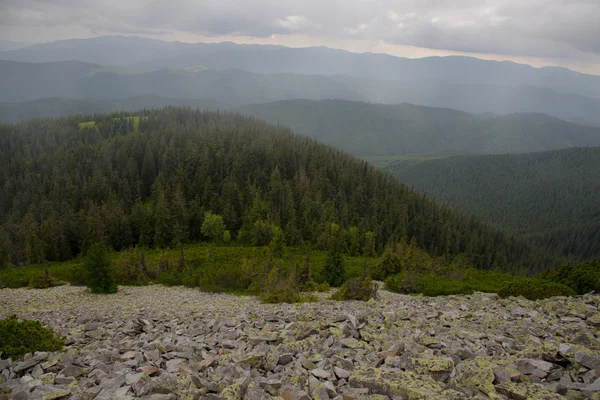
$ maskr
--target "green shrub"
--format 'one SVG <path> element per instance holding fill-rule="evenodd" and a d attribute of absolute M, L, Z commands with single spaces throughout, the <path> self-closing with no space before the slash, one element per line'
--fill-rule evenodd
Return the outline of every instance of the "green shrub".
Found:
<path fill-rule="evenodd" d="M 260 298 L 265 303 L 295 303 L 299 302 L 301 298 L 300 293 L 297 289 L 290 285 L 280 285 L 277 287 L 261 293 Z"/>
<path fill-rule="evenodd" d="M 450 279 L 444 276 L 428 275 L 420 275 L 417 281 L 416 288 L 416 293 L 421 293 L 425 296 L 430 296 L 430 297 L 450 295 L 467 294 L 473 294 L 473 289 L 470 284 L 464 282 L 459 280 Z"/>
<path fill-rule="evenodd" d="M 419 275 L 416 271 L 410 271 L 408 272 L 394 275 L 387 278 L 384 283 L 387 290 L 399 293 L 407 294 L 416 293 Z"/>
<path fill-rule="evenodd" d="M 600 291 L 600 263 L 594 259 L 574 266 L 570 265 L 563 265 L 556 274 L 551 279 L 553 282 L 562 284 L 568 286 L 580 295 L 588 293 L 592 291 Z"/>
<path fill-rule="evenodd" d="M 330 285 L 325 282 L 320 284 L 313 281 L 312 281 L 307 282 L 302 284 L 299 284 L 298 287 L 301 292 L 328 292 L 330 289 Z"/>
<path fill-rule="evenodd" d="M 384 286 L 386 290 L 393 292 L 400 293 L 405 293 L 403 289 L 403 283 L 405 279 L 405 275 L 403 274 L 397 274 L 395 275 L 389 276 L 384 282 Z"/>
<path fill-rule="evenodd" d="M 17 315 L 13 315 L 0 321 L 0 358 L 8 358 L 17 359 L 27 353 L 32 353 L 38 351 L 61 351 L 64 345 L 64 338 L 54 334 L 52 329 L 42 327 L 38 321 L 18 321 Z"/>
<path fill-rule="evenodd" d="M 568 296 L 576 294 L 574 290 L 567 286 L 559 283 L 550 282 L 545 280 L 534 278 L 521 278 L 523 279 L 516 280 L 508 284 L 502 289 L 499 292 L 500 297 L 505 298 L 513 296 L 522 296 L 530 300 L 534 300 L 546 298 L 554 296 Z"/>
<path fill-rule="evenodd" d="M 372 298 L 376 299 L 377 295 L 378 287 L 376 283 L 372 281 L 370 277 L 364 277 L 366 278 L 358 277 L 350 280 L 344 283 L 331 297 L 334 300 L 342 301 L 347 300 L 360 300 L 367 301 Z"/>
<path fill-rule="evenodd" d="M 29 288 L 38 289 L 44 289 L 52 287 L 59 286 L 66 284 L 67 282 L 55 279 L 49 275 L 43 273 L 38 273 L 33 276 L 30 281 L 28 285 Z"/>
<path fill-rule="evenodd" d="M 114 269 L 115 277 L 118 282 L 123 285 L 143 285 L 148 284 L 149 280 L 145 257 L 141 250 L 128 250 L 121 253 Z"/>
<path fill-rule="evenodd" d="M 109 252 L 105 247 L 99 244 L 93 244 L 88 252 L 86 259 L 84 263 L 86 284 L 92 293 L 113 293 L 117 291 L 117 286 L 115 281 L 113 268 Z"/>
<path fill-rule="evenodd" d="M 0 278 L 2 282 L 5 287 L 12 288 L 27 287 L 34 275 L 31 269 L 24 267 L 20 267 L 12 266 L 0 271 Z"/>
<path fill-rule="evenodd" d="M 407 273 L 405 274 L 399 274 L 392 276 L 385 280 L 385 288 L 394 292 L 408 294 L 420 293 L 426 296 L 432 297 L 445 295 L 472 294 L 474 290 L 471 285 L 467 282 L 451 279 L 445 276 L 426 274 Z"/>

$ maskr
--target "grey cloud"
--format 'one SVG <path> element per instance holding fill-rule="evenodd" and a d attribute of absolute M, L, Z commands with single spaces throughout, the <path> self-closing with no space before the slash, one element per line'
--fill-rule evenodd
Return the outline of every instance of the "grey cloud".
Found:
<path fill-rule="evenodd" d="M 396 44 L 410 45 L 445 50 L 554 58 L 600 56 L 600 2 L 596 0 L 382 0 L 305 0 L 301 1 L 283 0 L 278 1 L 264 0 L 106 0 L 99 2 L 95 0 L 3 0 L 0 6 L 0 33 L 15 26 L 76 24 L 93 32 L 139 34 L 185 31 L 207 35 L 240 35 L 262 37 L 273 35 L 298 34 L 356 39 L 381 40 Z"/>

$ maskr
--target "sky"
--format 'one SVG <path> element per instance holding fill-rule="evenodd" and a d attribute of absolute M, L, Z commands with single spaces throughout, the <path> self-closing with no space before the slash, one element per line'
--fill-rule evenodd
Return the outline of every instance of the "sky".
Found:
<path fill-rule="evenodd" d="M 276 0 L 0 0 L 0 41 L 40 42 L 107 35 L 132 35 L 172 41 L 197 42 L 233 41 L 239 43 L 278 44 L 292 47 L 325 46 L 357 52 L 379 52 L 411 58 L 439 55 L 468 55 L 486 59 L 509 60 L 536 66 L 557 65 L 584 72 L 600 75 L 600 0 L 304 0 L 298 1 Z"/>

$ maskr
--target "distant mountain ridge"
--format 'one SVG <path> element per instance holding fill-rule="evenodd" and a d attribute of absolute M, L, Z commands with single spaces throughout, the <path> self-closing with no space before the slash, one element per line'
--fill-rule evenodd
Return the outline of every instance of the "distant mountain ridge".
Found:
<path fill-rule="evenodd" d="M 411 59 L 376 53 L 356 53 L 324 47 L 290 48 L 282 46 L 235 44 L 230 42 L 218 43 L 192 43 L 170 42 L 137 37 L 106 36 L 87 39 L 73 39 L 35 45 L 20 49 L 0 52 L 0 59 L 27 62 L 42 62 L 75 60 L 102 65 L 131 66 L 150 70 L 174 67 L 178 68 L 199 65 L 218 70 L 237 69 L 263 74 L 288 73 L 307 75 L 343 75 L 367 79 L 388 80 L 443 80 L 449 82 L 469 84 L 520 85 L 548 88 L 567 93 L 572 93 L 600 99 L 600 76 L 584 74 L 558 67 L 535 68 L 528 65 L 505 61 L 501 62 L 460 56 L 434 57 Z"/>
<path fill-rule="evenodd" d="M 446 107 L 474 113 L 492 112 L 498 114 L 518 112 L 534 112 L 543 113 L 574 122 L 592 125 L 600 125 L 600 101 L 579 95 L 562 93 L 552 89 L 521 86 L 453 83 L 439 80 L 419 81 L 386 81 L 340 76 L 286 74 L 261 74 L 240 70 L 209 70 L 205 66 L 192 68 L 173 68 L 150 71 L 143 71 L 121 67 L 109 67 L 77 61 L 69 61 L 46 63 L 26 63 L 10 61 L 0 61 L 0 101 L 19 102 L 51 97 L 112 100 L 147 95 L 157 95 L 170 98 L 211 99 L 233 105 L 264 103 L 282 100 L 305 99 L 315 100 L 334 99 L 392 104 L 408 103 L 434 107 Z"/>

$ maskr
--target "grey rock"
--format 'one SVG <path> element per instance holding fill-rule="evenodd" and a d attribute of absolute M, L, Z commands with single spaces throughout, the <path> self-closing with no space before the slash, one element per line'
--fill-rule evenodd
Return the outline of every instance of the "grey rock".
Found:
<path fill-rule="evenodd" d="M 581 353 L 576 353 L 574 358 L 576 362 L 590 369 L 600 369 L 600 358 L 591 354 Z"/>

